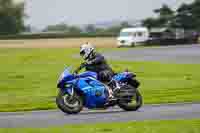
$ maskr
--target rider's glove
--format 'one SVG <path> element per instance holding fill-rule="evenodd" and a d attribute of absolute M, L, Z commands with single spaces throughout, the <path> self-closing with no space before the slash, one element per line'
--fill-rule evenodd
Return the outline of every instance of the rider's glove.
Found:
<path fill-rule="evenodd" d="M 74 74 L 78 74 L 79 70 L 80 69 L 76 69 L 74 72 Z"/>
<path fill-rule="evenodd" d="M 80 69 L 84 68 L 87 64 L 88 63 L 83 63 L 80 65 Z"/>
<path fill-rule="evenodd" d="M 73 72 L 76 74 L 83 68 L 85 67 L 86 63 L 82 63 L 79 67 L 80 68 L 78 68 Z"/>

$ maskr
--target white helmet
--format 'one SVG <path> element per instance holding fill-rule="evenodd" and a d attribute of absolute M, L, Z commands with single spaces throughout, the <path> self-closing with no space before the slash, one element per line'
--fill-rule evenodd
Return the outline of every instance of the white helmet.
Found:
<path fill-rule="evenodd" d="M 81 44 L 80 50 L 80 54 L 83 58 L 85 60 L 89 59 L 93 54 L 95 50 L 95 49 L 90 43 L 86 43 L 82 45 Z"/>

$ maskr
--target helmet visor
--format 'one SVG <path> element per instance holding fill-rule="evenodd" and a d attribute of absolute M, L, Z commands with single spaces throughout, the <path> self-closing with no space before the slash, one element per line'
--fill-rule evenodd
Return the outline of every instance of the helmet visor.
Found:
<path fill-rule="evenodd" d="M 84 51 L 80 51 L 80 56 L 84 56 L 85 55 L 85 51 L 83 50 Z"/>

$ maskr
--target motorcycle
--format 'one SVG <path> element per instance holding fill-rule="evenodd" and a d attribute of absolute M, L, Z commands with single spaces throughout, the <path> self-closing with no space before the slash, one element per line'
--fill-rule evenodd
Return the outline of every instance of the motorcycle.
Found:
<path fill-rule="evenodd" d="M 94 72 L 87 71 L 80 74 L 70 72 L 71 68 L 69 67 L 64 70 L 64 71 L 60 76 L 56 87 L 60 89 L 56 98 L 56 103 L 58 108 L 65 113 L 70 114 L 76 114 L 82 111 L 83 107 L 90 109 L 106 109 L 109 107 L 115 106 L 117 105 L 121 108 L 126 111 L 135 111 L 139 109 L 142 105 L 142 97 L 138 89 L 138 88 L 140 84 L 136 79 L 136 75 L 128 71 L 124 72 L 114 75 L 112 79 L 113 86 L 118 89 L 113 89 L 113 97 L 111 100 L 109 97 L 109 93 L 110 93 L 107 85 L 101 82 L 97 79 L 97 74 Z"/>

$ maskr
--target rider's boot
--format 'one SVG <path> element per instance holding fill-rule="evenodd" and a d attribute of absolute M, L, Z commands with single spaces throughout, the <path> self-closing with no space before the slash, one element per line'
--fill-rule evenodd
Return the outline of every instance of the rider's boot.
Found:
<path fill-rule="evenodd" d="M 119 83 L 117 81 L 113 80 L 111 80 L 108 84 L 108 85 L 112 90 L 114 93 L 115 91 L 120 89 Z"/>
<path fill-rule="evenodd" d="M 109 94 L 109 99 L 114 100 L 115 98 L 114 99 L 114 94 L 118 89 L 119 91 L 120 87 L 117 81 L 113 80 L 112 80 L 108 83 L 107 83 Z"/>
<path fill-rule="evenodd" d="M 112 90 L 109 86 L 108 88 L 109 95 L 109 99 L 113 99 L 114 97 L 114 95 Z"/>

